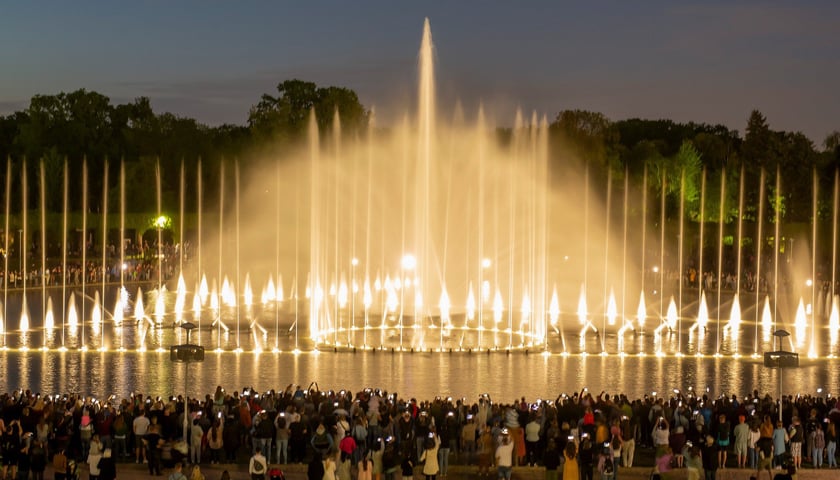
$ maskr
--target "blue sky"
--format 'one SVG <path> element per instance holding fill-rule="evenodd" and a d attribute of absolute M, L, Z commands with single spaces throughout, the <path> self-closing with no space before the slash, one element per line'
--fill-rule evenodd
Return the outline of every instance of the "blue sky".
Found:
<path fill-rule="evenodd" d="M 297 78 L 355 89 L 366 106 L 375 107 L 380 123 L 391 122 L 413 109 L 417 54 L 424 17 L 430 17 L 437 56 L 438 95 L 443 115 L 459 100 L 469 118 L 481 101 L 500 125 L 511 125 L 516 107 L 553 118 L 560 110 L 578 108 L 599 111 L 615 120 L 634 117 L 720 123 L 742 131 L 751 109 L 760 109 L 774 129 L 804 131 L 819 147 L 826 134 L 840 127 L 840 1 L 668 1 L 520 2 L 485 0 L 407 2 L 399 1 L 238 1 L 184 1 L 128 2 L 96 1 L 50 2 L 8 2 L 0 7 L 0 114 L 24 108 L 33 94 L 51 94 L 83 88 L 98 91 L 120 104 L 139 96 L 150 96 L 154 109 L 192 117 L 208 124 L 245 123 L 249 107 L 284 79 Z"/>

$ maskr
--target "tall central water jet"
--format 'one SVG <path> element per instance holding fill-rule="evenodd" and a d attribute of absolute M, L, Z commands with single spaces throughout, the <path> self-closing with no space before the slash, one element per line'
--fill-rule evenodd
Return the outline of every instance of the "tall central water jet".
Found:
<path fill-rule="evenodd" d="M 429 20 L 425 22 L 420 46 L 416 112 L 386 134 L 353 135 L 342 123 L 340 110 L 330 122 L 310 116 L 307 159 L 310 191 L 309 241 L 310 287 L 315 294 L 309 302 L 310 335 L 316 342 L 336 347 L 368 347 L 367 330 L 378 329 L 383 347 L 420 350 L 457 348 L 472 349 L 524 348 L 545 342 L 549 314 L 546 288 L 548 121 L 517 113 L 515 126 L 504 142 L 489 124 L 481 107 L 472 126 L 461 120 L 448 124 L 437 116 L 433 45 Z M 358 288 L 356 267 L 365 265 L 365 283 L 374 273 L 385 280 L 385 289 Z M 370 192 L 366 202 L 356 202 L 357 192 Z M 357 320 L 357 305 L 364 304 L 364 321 Z M 355 244 L 365 244 L 364 251 L 356 251 Z"/>

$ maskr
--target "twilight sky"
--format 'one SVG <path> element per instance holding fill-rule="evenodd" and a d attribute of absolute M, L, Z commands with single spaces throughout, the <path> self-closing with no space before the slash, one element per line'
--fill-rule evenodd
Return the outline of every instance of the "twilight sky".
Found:
<path fill-rule="evenodd" d="M 364 105 L 377 109 L 378 124 L 388 123 L 413 110 L 417 56 L 424 17 L 430 17 L 437 56 L 438 95 L 441 113 L 448 115 L 460 100 L 469 119 L 481 101 L 499 125 L 511 125 L 516 107 L 553 119 L 560 110 L 578 108 L 603 112 L 613 120 L 636 117 L 725 124 L 742 132 L 751 109 L 763 111 L 772 129 L 804 131 L 817 145 L 840 124 L 840 3 L 835 0 L 787 1 L 730 0 L 596 1 L 591 2 L 474 0 L 409 2 L 401 1 L 201 1 L 197 0 L 124 2 L 82 1 L 8 2 L 0 8 L 0 115 L 27 107 L 30 96 L 84 88 L 104 93 L 116 104 L 148 95 L 156 112 L 170 111 L 211 125 L 246 122 L 248 109 L 282 80 L 296 78 L 355 89 Z"/>

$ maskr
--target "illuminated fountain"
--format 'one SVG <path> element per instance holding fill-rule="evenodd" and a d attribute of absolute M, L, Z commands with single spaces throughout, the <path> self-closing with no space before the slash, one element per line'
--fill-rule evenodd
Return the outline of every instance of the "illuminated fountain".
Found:
<path fill-rule="evenodd" d="M 785 234 L 780 205 L 784 185 L 778 170 L 770 199 L 765 184 L 774 173 L 761 172 L 757 214 L 745 206 L 745 183 L 753 181 L 741 168 L 740 175 L 698 173 L 697 212 L 689 216 L 686 169 L 631 172 L 629 165 L 621 175 L 563 151 L 550 152 L 548 119 L 517 113 L 511 129 L 498 133 L 491 113 L 480 106 L 472 116 L 460 108 L 442 114 L 436 100 L 431 32 L 427 21 L 421 40 L 417 108 L 388 129 L 375 128 L 375 119 L 361 132 L 343 131 L 341 111 L 328 123 L 310 115 L 305 146 L 241 175 L 239 162 L 221 163 L 214 172 L 218 185 L 202 185 L 202 162 L 192 172 L 181 166 L 177 205 L 166 205 L 160 166 L 155 167 L 157 210 L 147 226 L 158 240 L 148 280 L 131 279 L 127 250 L 125 167 L 121 162 L 115 184 L 109 183 L 106 163 L 103 198 L 118 192 L 119 204 L 88 206 L 87 165 L 82 166 L 82 189 L 70 189 L 68 167 L 64 167 L 62 239 L 48 239 L 44 162 L 39 165 L 39 227 L 29 226 L 27 208 L 11 223 L 12 162 L 7 164 L 5 252 L 13 239 L 21 258 L 32 257 L 33 231 L 39 244 L 62 243 L 61 272 L 68 272 L 67 232 L 95 230 L 101 257 L 82 249 L 80 262 L 117 267 L 113 278 L 71 282 L 64 274 L 50 286 L 29 280 L 5 285 L 0 324 L 2 347 L 157 352 L 173 344 L 184 321 L 196 324 L 192 339 L 216 352 L 360 351 L 453 352 L 529 351 L 549 354 L 755 356 L 768 348 L 775 328 L 793 329 L 796 349 L 815 357 L 836 356 L 840 323 L 836 296 L 805 280 L 817 279 L 817 251 L 828 251 L 817 243 L 816 222 L 809 241 L 797 242 L 797 262 L 792 261 L 794 245 L 779 245 Z M 176 265 L 164 265 L 161 237 L 169 229 L 177 240 L 188 237 L 186 222 L 193 231 L 190 256 L 180 255 Z M 724 251 L 735 251 L 736 285 L 723 288 Z M 81 190 L 81 225 L 69 226 L 68 195 Z M 836 272 L 838 177 L 834 178 L 832 272 Z M 104 231 L 117 231 L 119 249 L 109 256 Z M 751 265 L 738 247 L 748 239 L 756 245 Z M 56 266 L 40 249 L 35 268 Z M 196 214 L 185 212 L 186 195 L 195 193 Z M 756 275 L 772 279 L 768 285 L 744 284 Z M 708 199 L 717 195 L 726 207 L 713 212 Z M 813 193 L 814 218 L 821 200 L 815 178 Z M 21 197 L 28 199 L 26 174 L 20 174 Z M 683 278 L 687 270 L 695 269 L 696 281 L 690 285 Z M 5 271 L 14 270 L 15 256 L 5 256 Z M 758 222 L 743 225 L 748 209 Z M 738 201 L 728 201 L 727 189 L 738 192 Z M 738 211 L 735 227 L 724 213 Z M 793 279 L 780 291 L 780 277 Z M 24 278 L 31 262 L 20 262 Z"/>

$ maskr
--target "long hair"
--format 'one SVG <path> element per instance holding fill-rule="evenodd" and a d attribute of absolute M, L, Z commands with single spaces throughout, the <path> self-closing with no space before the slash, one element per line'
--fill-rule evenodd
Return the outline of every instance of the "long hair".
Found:
<path fill-rule="evenodd" d="M 566 458 L 573 459 L 576 455 L 577 451 L 575 443 L 571 441 L 569 441 L 566 445 L 564 455 L 565 453 Z"/>

